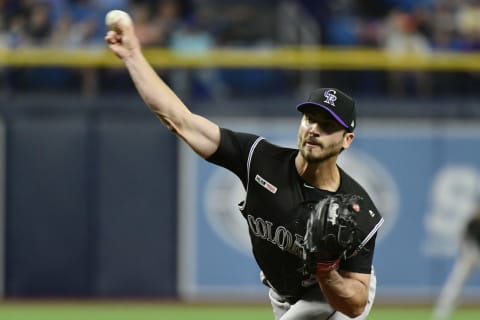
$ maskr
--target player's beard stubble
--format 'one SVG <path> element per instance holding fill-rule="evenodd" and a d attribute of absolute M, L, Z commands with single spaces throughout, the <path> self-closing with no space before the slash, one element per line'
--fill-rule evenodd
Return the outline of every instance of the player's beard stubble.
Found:
<path fill-rule="evenodd" d="M 316 142 L 315 146 L 310 146 L 307 144 L 308 138 L 299 137 L 298 146 L 300 153 L 307 163 L 313 164 L 322 162 L 332 158 L 338 156 L 343 149 L 343 137 L 339 141 L 335 141 L 327 145 L 321 142 Z"/>

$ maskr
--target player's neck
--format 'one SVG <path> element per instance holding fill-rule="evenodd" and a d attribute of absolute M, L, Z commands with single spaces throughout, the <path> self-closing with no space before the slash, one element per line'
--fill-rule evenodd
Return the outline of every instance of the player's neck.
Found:
<path fill-rule="evenodd" d="M 308 184 L 319 189 L 333 192 L 337 191 L 340 186 L 340 173 L 338 168 L 336 164 L 336 158 L 334 157 L 331 159 L 317 163 L 310 163 L 306 161 L 302 157 L 297 157 L 295 163 L 297 171 L 301 178 Z"/>

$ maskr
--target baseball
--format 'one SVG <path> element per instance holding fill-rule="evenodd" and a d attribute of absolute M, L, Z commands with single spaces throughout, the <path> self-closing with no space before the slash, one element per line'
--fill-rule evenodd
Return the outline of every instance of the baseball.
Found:
<path fill-rule="evenodd" d="M 105 23 L 108 29 L 112 30 L 116 29 L 118 21 L 122 21 L 125 23 L 130 23 L 131 21 L 129 14 L 124 11 L 120 10 L 111 10 L 106 14 L 105 19 Z"/>

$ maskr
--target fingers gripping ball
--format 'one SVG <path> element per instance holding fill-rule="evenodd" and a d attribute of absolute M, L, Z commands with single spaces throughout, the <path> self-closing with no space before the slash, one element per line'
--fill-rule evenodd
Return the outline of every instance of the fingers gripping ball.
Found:
<path fill-rule="evenodd" d="M 360 243 L 359 238 L 359 231 L 357 227 L 357 215 L 360 210 L 359 197 L 355 195 L 330 196 L 317 202 L 309 202 L 304 204 L 304 210 L 307 210 L 307 218 L 306 231 L 304 236 L 303 251 L 303 259 L 305 270 L 310 273 L 315 274 L 319 272 L 326 272 L 336 269 L 341 259 L 346 257 L 347 253 L 358 247 Z"/>
<path fill-rule="evenodd" d="M 109 31 L 110 30 L 115 30 L 117 29 L 120 22 L 125 25 L 131 23 L 132 21 L 129 15 L 129 14 L 124 11 L 120 10 L 111 10 L 106 14 L 105 19 L 105 24 Z"/>

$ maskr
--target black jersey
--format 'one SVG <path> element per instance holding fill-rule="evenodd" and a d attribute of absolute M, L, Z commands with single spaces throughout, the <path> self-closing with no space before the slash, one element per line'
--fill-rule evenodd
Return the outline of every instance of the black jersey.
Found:
<path fill-rule="evenodd" d="M 303 272 L 301 256 L 302 250 L 301 244 L 306 227 L 306 218 L 300 214 L 299 205 L 305 201 L 318 200 L 328 195 L 337 194 L 357 194 L 363 199 L 361 206 L 362 210 L 359 214 L 359 226 L 364 232 L 362 245 L 347 259 L 341 261 L 339 268 L 350 272 L 370 273 L 377 229 L 383 224 L 383 219 L 370 198 L 363 188 L 340 168 L 341 183 L 339 189 L 334 193 L 312 187 L 305 183 L 299 175 L 294 163 L 298 150 L 275 145 L 256 135 L 236 132 L 221 128 L 221 140 L 218 150 L 207 160 L 230 170 L 238 176 L 246 190 L 245 199 L 239 204 L 240 210 L 248 224 L 254 257 L 269 283 L 273 287 L 282 295 L 297 297 L 314 283 L 311 276 Z"/>

